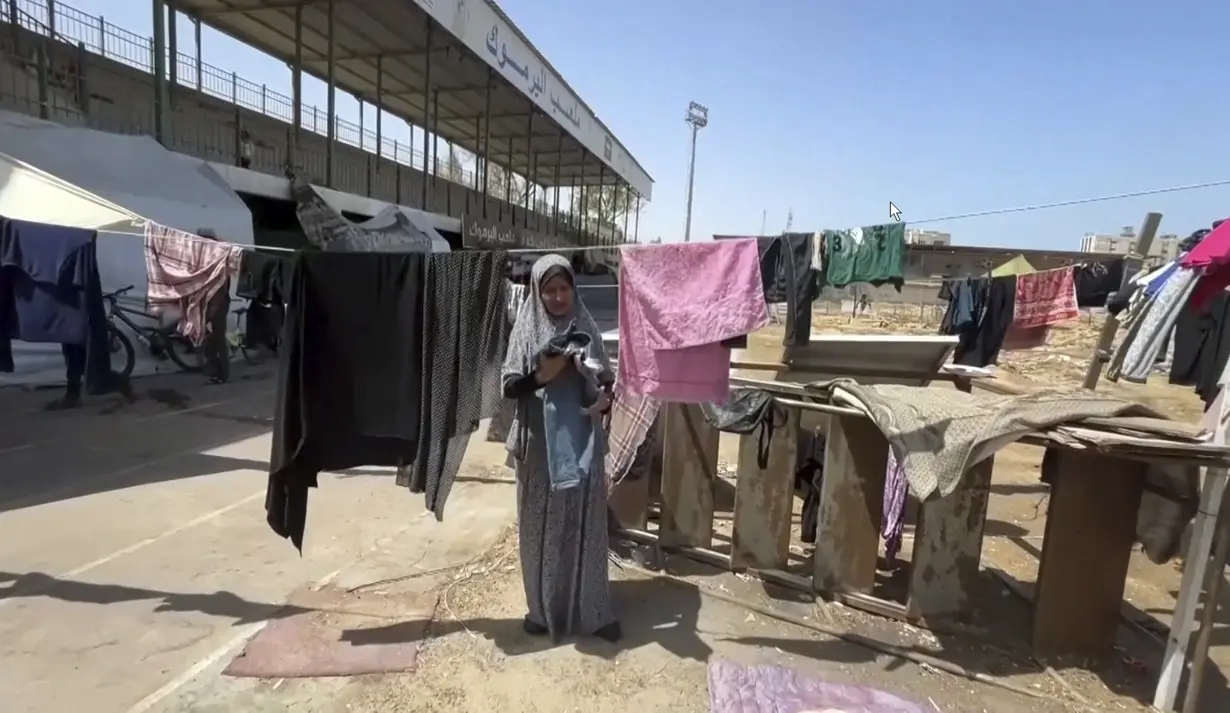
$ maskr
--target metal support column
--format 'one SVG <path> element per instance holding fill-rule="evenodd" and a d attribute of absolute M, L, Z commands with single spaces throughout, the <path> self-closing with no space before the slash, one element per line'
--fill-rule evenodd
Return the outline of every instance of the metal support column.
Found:
<path fill-rule="evenodd" d="M 604 204 L 606 195 L 605 190 L 605 164 L 600 164 L 599 179 L 597 190 L 597 209 L 595 221 L 596 232 L 598 240 L 598 244 L 603 245 L 608 244 L 603 236 L 603 232 L 605 225 L 605 219 Z"/>
<path fill-rule="evenodd" d="M 508 148 L 504 173 L 505 177 L 504 202 L 509 208 L 511 215 L 511 221 L 514 225 L 516 221 L 515 205 L 513 193 L 513 143 L 511 137 L 508 141 Z M 501 221 L 503 218 L 502 212 L 503 210 L 503 204 L 501 210 Z"/>
<path fill-rule="evenodd" d="M 354 97 L 358 105 L 359 113 L 358 137 L 359 147 L 364 163 L 364 195 L 371 197 L 372 181 L 372 174 L 371 155 L 367 152 L 366 139 L 366 103 L 360 94 L 355 93 Z"/>
<path fill-rule="evenodd" d="M 577 175 L 570 176 L 569 199 L 569 214 L 567 218 L 567 227 L 571 235 L 573 243 L 579 245 L 577 225 L 579 212 L 579 202 L 577 198 Z"/>
<path fill-rule="evenodd" d="M 376 96 L 375 100 L 376 116 L 376 172 L 379 176 L 383 156 L 382 145 L 383 147 L 382 119 L 384 98 L 383 93 L 383 57 L 379 55 L 376 59 L 376 70 L 377 74 L 376 83 Z"/>
<path fill-rule="evenodd" d="M 482 185 L 482 214 L 484 219 L 488 218 L 489 177 L 491 126 L 491 110 L 494 79 L 494 70 L 488 67 L 484 98 L 484 109 L 483 116 L 480 122 L 483 126 L 482 137 L 482 164 L 483 168 Z"/>
<path fill-rule="evenodd" d="M 621 242 L 628 242 L 628 222 L 631 205 L 631 190 L 629 185 L 625 184 L 623 193 L 624 195 L 624 215 L 623 228 L 621 238 Z"/>
<path fill-rule="evenodd" d="M 166 145 L 165 139 L 167 95 L 166 72 L 166 44 L 165 5 L 164 0 L 152 0 L 153 24 L 154 123 L 154 137 L 159 143 Z"/>
<path fill-rule="evenodd" d="M 431 97 L 433 54 L 432 48 L 434 31 L 433 21 L 429 18 L 426 23 L 425 36 L 425 88 L 423 98 L 423 124 L 424 146 L 422 168 L 422 179 L 420 209 L 427 210 L 428 202 L 428 165 L 430 140 L 428 136 L 427 126 L 430 122 L 430 109 L 429 102 Z"/>
<path fill-rule="evenodd" d="M 529 225 L 529 215 L 531 203 L 531 189 L 534 170 L 533 163 L 533 138 L 535 111 L 531 105 L 528 122 L 526 144 L 525 189 L 523 199 L 523 214 L 522 227 L 528 229 Z"/>
<path fill-rule="evenodd" d="M 296 5 L 294 12 L 294 39 L 295 45 L 292 69 L 292 127 L 289 144 L 286 169 L 287 176 L 294 176 L 299 165 L 299 144 L 301 136 L 302 122 L 302 94 L 303 24 L 303 5 Z"/>
<path fill-rule="evenodd" d="M 438 189 L 439 169 L 439 160 L 438 156 L 439 144 L 439 115 L 439 89 L 433 89 L 431 93 L 432 106 L 430 134 L 431 164 L 432 173 L 430 181 L 430 189 L 428 193 L 428 200 L 433 202 Z"/>
<path fill-rule="evenodd" d="M 202 24 L 198 17 L 193 17 L 194 29 L 194 54 L 195 72 L 196 76 L 195 81 L 196 90 L 201 93 L 203 86 L 203 71 L 202 48 Z M 296 18 L 299 19 L 299 11 L 297 11 Z"/>
<path fill-rule="evenodd" d="M 558 235 L 559 229 L 558 218 L 559 220 L 559 209 L 562 153 L 564 132 L 561 130 L 558 136 L 556 158 L 554 170 L 554 202 L 552 222 L 552 235 Z"/>
<path fill-rule="evenodd" d="M 174 7 L 168 6 L 167 22 L 169 74 L 169 88 L 168 95 L 170 103 L 174 105 L 178 82 L 178 59 L 179 55 L 178 46 L 177 18 L 179 13 Z M 49 7 L 54 7 L 54 0 L 49 0 Z"/>
<path fill-rule="evenodd" d="M 578 234 L 581 240 L 578 244 L 587 245 L 591 245 L 586 238 L 586 231 L 588 227 L 588 202 L 591 197 L 587 189 L 585 181 L 585 167 L 588 156 L 588 152 L 582 148 L 581 157 L 581 168 L 579 182 L 579 187 L 580 191 L 578 204 L 579 222 L 579 229 Z"/>
<path fill-rule="evenodd" d="M 635 224 L 633 242 L 639 242 L 639 218 L 641 210 L 641 196 L 637 192 L 636 211 Z"/>
<path fill-rule="evenodd" d="M 327 103 L 327 132 L 325 182 L 327 186 L 333 187 L 334 183 L 334 146 L 336 138 L 336 77 L 335 0 L 327 0 L 327 28 L 326 32 L 327 50 L 327 82 L 328 86 Z"/>
<path fill-rule="evenodd" d="M 53 41 L 58 39 L 56 15 L 55 0 L 47 0 L 47 21 L 48 37 Z"/>
<path fill-rule="evenodd" d="M 50 66 L 50 58 L 48 54 L 48 41 L 40 37 L 36 42 L 36 73 L 39 119 L 47 120 L 51 119 L 49 82 Z"/>

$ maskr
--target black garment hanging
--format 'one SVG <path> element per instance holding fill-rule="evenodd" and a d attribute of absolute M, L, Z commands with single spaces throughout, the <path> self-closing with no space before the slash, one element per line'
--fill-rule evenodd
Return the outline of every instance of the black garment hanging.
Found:
<path fill-rule="evenodd" d="M 775 429 L 785 425 L 787 418 L 784 407 L 776 404 L 771 394 L 763 390 L 750 387 L 736 387 L 731 389 L 727 402 L 723 404 L 707 403 L 701 404 L 702 414 L 709 425 L 719 431 L 743 435 L 750 434 L 758 430 L 758 460 L 761 468 L 767 467 L 768 451 Z"/>
<path fill-rule="evenodd" d="M 820 273 L 812 266 L 814 233 L 788 233 L 781 237 L 782 247 L 778 271 L 782 273 L 787 289 L 786 296 L 787 312 L 783 345 L 788 346 L 805 346 L 809 344 L 812 324 L 812 304 L 820 295 Z"/>
<path fill-rule="evenodd" d="M 757 238 L 760 260 L 762 286 L 767 304 L 787 304 L 786 326 L 783 344 L 787 346 L 802 346 L 809 343 L 812 323 L 812 305 L 820 295 L 820 274 L 812 265 L 814 233 L 788 233 L 781 236 Z M 736 348 L 745 347 L 746 342 L 732 342 L 727 345 Z M 717 239 L 746 239 L 739 236 L 713 236 Z"/>
<path fill-rule="evenodd" d="M 68 389 L 71 396 L 79 395 L 83 376 L 87 392 L 94 394 L 110 392 L 122 384 L 111 370 L 105 313 L 98 267 L 96 231 L 0 218 L 0 371 L 14 372 L 11 343 L 12 339 L 40 343 L 60 343 L 66 366 Z"/>
<path fill-rule="evenodd" d="M 1174 351 L 1169 379 L 1170 384 L 1193 386 L 1207 407 L 1218 395 L 1220 376 L 1230 356 L 1230 295 L 1222 291 L 1203 309 L 1196 308 L 1190 300 L 1181 312 L 1175 327 L 1174 340 Z"/>
<path fill-rule="evenodd" d="M 1122 284 L 1125 265 L 1125 259 L 1118 259 L 1080 265 L 1075 268 L 1074 273 L 1075 287 L 1078 307 L 1104 307 L 1110 294 L 1119 290 Z"/>
<path fill-rule="evenodd" d="M 1013 322 L 1017 277 L 1013 275 L 991 278 L 986 290 L 985 303 L 976 329 L 960 331 L 960 340 L 954 352 L 954 363 L 969 366 L 982 367 L 996 363 L 1005 338 Z"/>
<path fill-rule="evenodd" d="M 267 520 L 272 529 L 302 550 L 309 488 L 316 487 L 318 472 L 364 466 L 394 466 L 414 458 L 420 430 L 422 355 L 427 333 L 424 318 L 427 254 L 349 253 L 299 252 L 294 259 L 279 364 L 279 379 L 266 503 Z"/>
<path fill-rule="evenodd" d="M 497 415 L 503 398 L 501 372 L 507 345 L 509 315 L 504 275 L 507 251 L 471 251 L 431 255 L 427 261 L 424 278 L 422 335 L 431 335 L 423 340 L 420 364 L 422 389 L 419 395 L 419 427 L 414 456 L 400 462 L 396 482 L 414 493 L 424 493 L 426 506 L 441 520 L 445 502 L 459 470 L 468 442 L 481 420 Z"/>
<path fill-rule="evenodd" d="M 245 340 L 249 345 L 260 346 L 276 352 L 285 318 L 285 307 L 292 263 L 288 257 L 270 255 L 252 251 L 245 251 L 242 257 L 236 288 L 237 296 L 250 301 L 245 316 Z"/>

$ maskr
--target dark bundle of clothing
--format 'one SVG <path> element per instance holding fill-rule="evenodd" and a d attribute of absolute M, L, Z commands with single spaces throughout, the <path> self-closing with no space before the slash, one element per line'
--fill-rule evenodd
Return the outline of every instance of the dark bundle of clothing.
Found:
<path fill-rule="evenodd" d="M 783 344 L 787 346 L 801 346 L 809 344 L 812 321 L 812 305 L 820 295 L 820 273 L 813 266 L 814 237 L 813 233 L 787 233 L 780 236 L 757 238 L 759 251 L 763 291 L 768 304 L 787 304 L 787 314 Z M 739 341 L 724 343 L 733 348 L 746 348 L 746 336 Z M 743 239 L 743 236 L 714 235 L 714 239 Z"/>
<path fill-rule="evenodd" d="M 758 432 L 758 462 L 761 469 L 768 466 L 768 451 L 775 429 L 783 426 L 786 422 L 785 408 L 777 404 L 769 392 L 749 387 L 737 387 L 731 389 L 728 401 L 724 404 L 705 403 L 700 406 L 707 424 L 720 431 L 742 435 Z"/>
<path fill-rule="evenodd" d="M 276 352 L 281 331 L 285 318 L 285 307 L 290 284 L 292 261 L 288 256 L 272 255 L 246 250 L 242 258 L 236 286 L 237 296 L 250 302 L 245 317 L 245 341 L 250 345 L 263 347 Z"/>
<path fill-rule="evenodd" d="M 1013 322 L 1017 279 L 1015 274 L 1001 277 L 967 278 L 945 281 L 938 296 L 948 300 L 948 307 L 941 321 L 939 333 L 958 336 L 959 340 L 953 356 L 954 363 L 969 366 L 983 367 L 996 362 L 1006 336 Z"/>
<path fill-rule="evenodd" d="M 1079 265 L 1074 269 L 1074 278 L 1076 289 L 1078 307 L 1106 307 L 1109 296 L 1119 291 L 1124 281 L 1125 259 L 1116 259 Z"/>
<path fill-rule="evenodd" d="M 106 318 L 97 263 L 96 233 L 90 230 L 0 218 L 0 371 L 14 372 L 11 339 L 35 343 L 60 343 L 65 361 L 67 388 L 64 404 L 74 403 L 81 397 L 82 381 L 90 394 L 106 393 L 122 386 L 120 379 L 111 371 Z"/>
<path fill-rule="evenodd" d="M 506 252 L 421 253 L 299 253 L 295 256 L 289 284 L 286 321 L 280 352 L 279 381 L 266 509 L 270 527 L 302 549 L 309 487 L 316 487 L 318 472 L 365 466 L 398 466 L 398 482 L 426 496 L 426 505 L 440 517 L 470 436 L 481 419 L 493 415 L 500 401 L 500 372 L 506 345 L 506 283 L 502 278 Z"/>
<path fill-rule="evenodd" d="M 1174 350 L 1169 378 L 1171 384 L 1193 386 L 1207 407 L 1216 397 L 1220 388 L 1219 380 L 1230 355 L 1230 295 L 1221 291 L 1204 309 L 1196 307 L 1193 300 L 1189 300 L 1183 308 L 1176 323 L 1173 341 Z"/>

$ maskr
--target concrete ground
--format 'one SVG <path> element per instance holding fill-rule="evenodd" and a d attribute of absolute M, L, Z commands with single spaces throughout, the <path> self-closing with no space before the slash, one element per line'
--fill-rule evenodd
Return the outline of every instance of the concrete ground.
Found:
<path fill-rule="evenodd" d="M 0 391 L 0 699 L 4 713 L 56 713 L 69 710 L 123 713 L 130 711 L 210 710 L 208 696 L 218 698 L 218 710 L 287 710 L 285 696 L 267 706 L 242 705 L 253 686 L 249 679 L 219 679 L 217 674 L 297 587 L 329 581 L 356 583 L 461 563 L 488 549 L 512 521 L 512 487 L 483 476 L 483 446 L 476 446 L 450 499 L 449 511 L 464 514 L 439 523 L 425 511 L 420 497 L 395 490 L 390 472 L 371 469 L 323 477 L 312 501 L 304 556 L 268 531 L 263 510 L 275 382 L 270 371 L 249 371 L 229 385 L 204 387 L 198 377 L 179 375 L 140 380 L 141 401 L 131 406 L 101 398 L 72 413 L 47 414 L 40 408 L 55 392 Z"/>
<path fill-rule="evenodd" d="M 614 590 L 627 636 L 617 647 L 583 641 L 550 647 L 521 633 L 522 597 L 515 545 L 513 489 L 501 446 L 473 439 L 443 524 L 424 511 L 421 499 L 395 488 L 388 468 L 324 475 L 312 497 L 304 555 L 268 531 L 263 510 L 275 382 L 271 370 L 246 369 L 228 386 L 204 387 L 197 376 L 162 376 L 140 381 L 141 401 L 128 406 L 103 398 L 74 413 L 46 414 L 40 408 L 54 393 L 0 390 L 0 709 L 5 713 L 58 713 L 72 709 L 107 713 L 277 713 L 370 713 L 396 711 L 706 711 L 708 707 L 705 663 L 712 657 L 786 665 L 826 679 L 875 686 L 942 712 L 1049 713 L 1082 708 L 1140 710 L 1132 695 L 1107 695 L 1095 676 L 1063 670 L 1063 681 L 1036 669 L 1015 647 L 942 636 L 833 605 L 814 604 L 741 577 L 671 559 L 670 570 L 682 579 L 670 583 L 630 567 L 613 570 Z M 408 597 L 429 591 L 440 598 L 417 671 L 407 674 L 324 679 L 247 679 L 222 676 L 221 671 L 296 590 L 315 583 Z M 1025 695 L 965 679 L 736 606 L 714 592 L 772 608 L 830 631 L 842 631 L 953 662 L 1027 691 Z M 396 626 L 368 635 L 373 642 L 399 641 L 423 632 Z M 1020 520 L 1011 508 L 992 513 L 996 520 Z M 992 544 L 987 563 L 1006 565 Z"/>

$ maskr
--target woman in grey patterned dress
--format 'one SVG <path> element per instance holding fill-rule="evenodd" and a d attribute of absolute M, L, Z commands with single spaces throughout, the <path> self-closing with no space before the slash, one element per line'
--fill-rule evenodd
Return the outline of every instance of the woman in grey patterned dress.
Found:
<path fill-rule="evenodd" d="M 612 642 L 622 635 L 611 603 L 608 567 L 608 526 L 603 456 L 606 441 L 598 420 L 609 405 L 613 371 L 603 348 L 600 330 L 575 290 L 575 276 L 567 258 L 547 254 L 533 265 L 529 294 L 521 306 L 511 335 L 503 373 L 504 395 L 518 405 L 506 444 L 515 464 L 521 564 L 528 608 L 523 627 L 531 635 L 550 635 L 554 641 L 570 635 L 594 635 Z M 561 434 L 548 432 L 544 418 L 543 387 L 558 378 L 575 378 L 578 367 L 571 356 L 544 356 L 543 349 L 551 339 L 566 333 L 572 328 L 590 336 L 586 362 L 597 364 L 596 381 L 602 386 L 596 403 L 576 411 L 575 419 L 591 419 L 596 442 L 588 473 L 578 485 L 564 489 L 552 488 L 547 441 Z"/>

